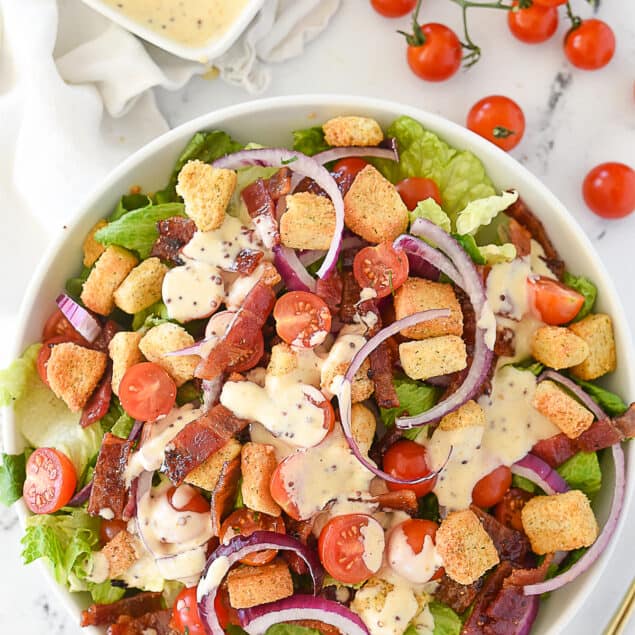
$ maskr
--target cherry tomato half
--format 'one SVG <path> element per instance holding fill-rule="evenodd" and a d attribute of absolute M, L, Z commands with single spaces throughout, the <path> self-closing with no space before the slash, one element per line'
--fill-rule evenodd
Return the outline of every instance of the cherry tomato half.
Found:
<path fill-rule="evenodd" d="M 287 484 L 288 480 L 286 476 L 287 471 L 290 467 L 295 472 L 294 464 L 298 461 L 302 460 L 301 454 L 297 453 L 284 458 L 277 466 L 272 475 L 270 483 L 270 493 L 275 502 L 292 518 L 299 521 L 304 519 L 300 513 L 298 506 L 287 488 Z"/>
<path fill-rule="evenodd" d="M 635 170 L 622 163 L 614 162 L 607 162 L 594 167 L 586 176 L 583 183 L 583 195 L 586 203 L 592 211 L 602 217 L 614 219 L 626 216 L 635 210 Z"/>
<path fill-rule="evenodd" d="M 518 39 L 526 43 L 533 44 L 544 42 L 553 36 L 557 29 L 558 25 L 558 12 L 556 8 L 543 6 L 534 2 L 529 8 L 513 10 L 508 12 L 508 26 L 512 34 Z M 513 5 L 518 6 L 518 0 L 514 0 Z"/>
<path fill-rule="evenodd" d="M 411 519 L 405 521 L 399 525 L 403 532 L 410 547 L 415 554 L 419 554 L 423 549 L 426 536 L 429 536 L 434 543 L 438 526 L 435 522 L 423 519 Z M 444 568 L 440 567 L 429 580 L 435 580 L 441 577 L 444 573 Z"/>
<path fill-rule="evenodd" d="M 417 46 L 409 45 L 407 51 L 407 61 L 412 71 L 422 79 L 435 82 L 444 81 L 456 73 L 461 64 L 463 54 L 460 41 L 454 32 L 443 24 L 435 23 L 429 23 L 421 26 L 425 39 L 425 43 Z"/>
<path fill-rule="evenodd" d="M 379 13 L 385 17 L 392 18 L 401 17 L 409 13 L 414 9 L 417 0 L 371 0 L 372 7 Z"/>
<path fill-rule="evenodd" d="M 355 157 L 350 157 L 339 160 L 335 163 L 332 172 L 341 174 L 342 175 L 350 176 L 352 182 L 359 172 L 361 172 L 368 164 L 368 162 L 361 158 Z"/>
<path fill-rule="evenodd" d="M 88 343 L 76 330 L 60 310 L 56 309 L 51 315 L 46 322 L 42 332 L 42 341 L 48 340 L 57 337 L 62 336 L 66 337 L 66 341 L 73 341 L 79 344 L 88 345 Z"/>
<path fill-rule="evenodd" d="M 407 255 L 403 250 L 395 249 L 390 242 L 385 242 L 375 246 L 364 247 L 354 256 L 353 269 L 355 279 L 361 288 L 373 288 L 379 298 L 385 297 L 404 284 L 408 276 L 409 270 L 409 264 Z"/>
<path fill-rule="evenodd" d="M 166 415 L 173 408 L 176 398 L 176 386 L 174 381 L 164 369 L 152 362 L 143 362 L 131 366 L 125 373 L 120 383 L 119 390 L 119 397 L 123 408 L 129 416 L 142 421 L 153 421 L 162 415 Z"/>
<path fill-rule="evenodd" d="M 573 65 L 584 70 L 597 70 L 607 65 L 614 55 L 616 42 L 612 29 L 603 21 L 596 19 L 583 20 L 580 25 L 570 30 L 565 37 L 564 48 L 566 56 Z"/>
<path fill-rule="evenodd" d="M 557 326 L 571 322 L 579 312 L 584 302 L 584 296 L 573 289 L 557 281 L 546 277 L 541 276 L 528 278 L 529 299 L 531 304 L 546 324 Z"/>
<path fill-rule="evenodd" d="M 500 502 L 505 494 L 511 486 L 512 476 L 510 468 L 506 466 L 500 466 L 479 480 L 474 487 L 472 493 L 472 499 L 475 504 L 482 508 L 488 508 L 493 506 Z"/>
<path fill-rule="evenodd" d="M 179 512 L 188 511 L 194 513 L 209 513 L 210 509 L 210 503 L 198 490 L 188 485 L 182 485 L 178 487 L 171 487 L 167 493 L 167 498 L 170 505 L 174 510 Z M 176 502 L 173 500 L 176 492 Z"/>
<path fill-rule="evenodd" d="M 289 344 L 310 348 L 321 344 L 329 333 L 331 326 L 331 313 L 326 303 L 318 296 L 310 292 L 298 291 L 293 291 L 285 294 L 278 299 L 273 310 L 273 314 L 276 321 L 276 331 L 281 338 Z"/>
<path fill-rule="evenodd" d="M 505 96 L 493 95 L 482 99 L 472 106 L 467 117 L 467 127 L 474 132 L 487 139 L 504 150 L 508 151 L 516 147 L 523 137 L 525 129 L 525 118 L 522 110 L 517 103 Z"/>
<path fill-rule="evenodd" d="M 207 632 L 204 626 L 198 610 L 197 597 L 197 587 L 184 588 L 178 595 L 173 606 L 173 611 L 170 626 L 181 634 L 196 635 L 206 635 Z"/>
<path fill-rule="evenodd" d="M 362 530 L 372 523 L 379 523 L 370 516 L 363 514 L 347 514 L 332 518 L 321 531 L 318 543 L 318 551 L 321 562 L 328 573 L 338 581 L 348 584 L 357 584 L 367 580 L 376 572 L 369 569 L 364 559 L 365 551 L 364 539 Z"/>
<path fill-rule="evenodd" d="M 523 508 L 527 501 L 533 497 L 533 494 L 519 488 L 512 488 L 506 492 L 502 499 L 495 507 L 494 514 L 497 520 L 502 524 L 518 531 L 523 531 L 523 527 L 521 513 Z"/>
<path fill-rule="evenodd" d="M 383 462 L 384 471 L 393 476 L 406 480 L 410 480 L 425 476 L 431 473 L 427 460 L 427 453 L 425 447 L 413 441 L 401 440 L 390 446 L 384 455 Z M 419 497 L 426 495 L 433 489 L 436 482 L 436 477 L 427 481 L 412 485 L 396 484 L 387 482 L 388 489 L 392 491 L 404 490 L 411 490 Z"/>
<path fill-rule="evenodd" d="M 35 514 L 46 514 L 55 512 L 67 504 L 72 497 L 77 483 L 77 476 L 74 466 L 66 455 L 53 448 L 37 448 L 29 458 L 26 467 L 26 478 L 23 488 L 23 494 L 26 505 Z"/>
<path fill-rule="evenodd" d="M 222 543 L 229 540 L 237 535 L 247 536 L 257 531 L 269 531 L 286 534 L 284 522 L 281 517 L 275 517 L 262 513 L 255 512 L 247 508 L 242 508 L 235 511 L 227 517 L 221 526 L 219 536 Z M 251 553 L 239 561 L 245 565 L 260 566 L 270 562 L 277 556 L 277 550 L 272 549 Z"/>
<path fill-rule="evenodd" d="M 420 177 L 409 177 L 397 183 L 396 188 L 400 195 L 404 203 L 409 210 L 413 210 L 419 202 L 431 197 L 440 205 L 442 204 L 440 190 L 436 183 L 431 179 Z"/>
<path fill-rule="evenodd" d="M 127 529 L 127 522 L 117 519 L 108 520 L 102 519 L 100 525 L 99 533 L 100 541 L 104 545 L 111 541 L 119 533 Z"/>

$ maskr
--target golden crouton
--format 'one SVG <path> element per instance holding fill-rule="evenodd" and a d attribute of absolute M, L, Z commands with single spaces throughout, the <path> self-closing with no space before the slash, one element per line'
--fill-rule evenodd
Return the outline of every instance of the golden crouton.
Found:
<path fill-rule="evenodd" d="M 358 446 L 363 453 L 367 454 L 373 442 L 375 435 L 377 423 L 376 418 L 372 411 L 367 407 L 360 403 L 353 403 L 351 411 L 351 426 L 352 434 Z"/>
<path fill-rule="evenodd" d="M 107 361 L 107 354 L 68 342 L 55 345 L 51 349 L 51 353 L 47 366 L 47 376 L 50 387 L 57 397 L 61 398 L 73 412 L 81 411 L 105 372 Z"/>
<path fill-rule="evenodd" d="M 338 116 L 324 123 L 322 127 L 325 135 L 325 142 L 332 146 L 375 146 L 382 142 L 384 137 L 382 129 L 376 120 L 367 117 L 353 116 Z"/>
<path fill-rule="evenodd" d="M 296 249 L 327 250 L 332 240 L 335 229 L 335 211 L 332 201 L 326 197 L 308 192 L 301 192 L 286 197 L 286 211 L 280 219 L 280 227 L 281 241 L 285 246 Z"/>
<path fill-rule="evenodd" d="M 113 336 L 108 346 L 109 354 L 112 361 L 112 390 L 118 396 L 119 384 L 126 371 L 133 365 L 143 361 L 143 356 L 139 348 L 140 341 L 143 336 L 143 332 L 134 332 L 120 331 Z"/>
<path fill-rule="evenodd" d="M 465 342 L 459 337 L 452 335 L 429 338 L 424 340 L 407 342 L 399 345 L 399 355 L 402 366 L 406 374 L 413 379 L 426 379 L 462 370 L 467 366 Z"/>
<path fill-rule="evenodd" d="M 351 395 L 352 403 L 357 403 L 369 398 L 374 391 L 374 385 L 371 379 L 367 378 L 370 370 L 370 362 L 367 358 L 354 376 L 351 387 Z M 334 389 L 338 389 L 338 377 L 343 378 L 350 364 L 349 360 L 335 365 L 324 365 L 322 369 L 321 380 L 321 387 L 324 391 L 335 394 Z"/>
<path fill-rule="evenodd" d="M 499 556 L 491 538 L 484 529 L 476 515 L 470 510 L 464 510 L 450 513 L 442 522 L 436 534 L 436 547 L 443 560 L 446 574 L 452 579 L 462 584 L 470 584 L 479 578 L 492 567 L 499 563 Z"/>
<path fill-rule="evenodd" d="M 585 340 L 589 348 L 589 354 L 583 362 L 571 369 L 574 375 L 584 380 L 592 380 L 616 369 L 616 348 L 611 318 L 605 314 L 591 314 L 580 321 L 568 326 L 575 334 Z"/>
<path fill-rule="evenodd" d="M 219 228 L 222 224 L 225 216 L 225 212 L 236 186 L 237 178 L 236 172 L 232 170 L 215 168 L 198 160 L 188 162 L 180 171 L 176 188 L 177 193 L 184 199 L 186 214 L 193 219 L 199 231 L 211 231 Z"/>
<path fill-rule="evenodd" d="M 252 510 L 274 516 L 280 516 L 282 510 L 271 495 L 270 490 L 271 477 L 277 466 L 277 462 L 274 447 L 264 444 L 248 442 L 241 449 L 242 495 L 245 506 Z"/>
<path fill-rule="evenodd" d="M 104 546 L 101 552 L 108 560 L 109 570 L 109 577 L 114 578 L 118 577 L 126 571 L 137 561 L 138 557 L 135 548 L 136 538 L 125 530 L 122 530 Z"/>
<path fill-rule="evenodd" d="M 138 259 L 131 252 L 118 246 L 110 245 L 99 258 L 84 284 L 81 295 L 81 299 L 85 306 L 93 311 L 102 315 L 107 315 L 111 313 L 114 307 L 114 293 L 130 272 L 138 264 Z"/>
<path fill-rule="evenodd" d="M 268 375 L 279 377 L 286 375 L 294 371 L 298 366 L 298 360 L 296 354 L 288 344 L 283 342 L 273 346 L 271 350 L 271 357 L 266 371 Z"/>
<path fill-rule="evenodd" d="M 572 490 L 565 493 L 546 496 L 537 496 L 529 500 L 522 509 L 521 516 L 523 528 L 529 539 L 533 551 L 540 555 L 560 551 L 566 551 L 589 546 L 595 541 L 598 535 L 598 525 L 588 500 L 584 493 L 579 490 Z"/>
<path fill-rule="evenodd" d="M 201 464 L 195 468 L 186 475 L 185 482 L 209 491 L 214 490 L 220 478 L 224 465 L 230 462 L 240 455 L 241 451 L 241 443 L 232 437 L 229 441 L 218 450 L 212 454 Z"/>
<path fill-rule="evenodd" d="M 404 337 L 417 340 L 445 335 L 463 336 L 463 317 L 461 308 L 451 284 L 440 283 L 418 278 L 408 278 L 403 285 L 396 290 L 394 299 L 395 315 L 397 320 L 419 312 L 432 309 L 450 309 L 450 316 L 420 323 L 400 331 Z"/>
<path fill-rule="evenodd" d="M 114 300 L 117 307 L 130 314 L 136 313 L 150 306 L 161 299 L 162 283 L 168 268 L 155 256 L 142 262 L 132 270 L 114 293 Z"/>
<path fill-rule="evenodd" d="M 157 363 L 169 373 L 178 387 L 193 378 L 195 369 L 200 361 L 200 357 L 196 355 L 187 355 L 169 356 L 165 353 L 181 350 L 194 344 L 194 339 L 185 329 L 175 324 L 166 322 L 150 329 L 142 338 L 139 344 L 139 348 L 147 360 Z"/>
<path fill-rule="evenodd" d="M 570 438 L 574 439 L 591 426 L 595 416 L 576 400 L 561 389 L 552 381 L 543 381 L 538 384 L 531 404 Z"/>
<path fill-rule="evenodd" d="M 95 240 L 94 236 L 97 231 L 108 224 L 105 220 L 101 219 L 91 229 L 85 239 L 83 245 L 83 263 L 85 267 L 91 267 L 97 260 L 105 250 L 104 245 Z"/>
<path fill-rule="evenodd" d="M 393 240 L 407 229 L 408 221 L 408 211 L 395 187 L 373 167 L 369 165 L 359 172 L 344 198 L 345 210 L 345 223 L 354 232 L 369 242 L 376 243 Z"/>
<path fill-rule="evenodd" d="M 253 607 L 264 603 L 268 603 L 289 597 L 294 593 L 292 578 L 288 566 L 284 561 L 277 559 L 269 564 L 261 566 L 244 566 L 232 569 L 227 576 L 227 585 L 231 607 L 236 609 Z"/>
<path fill-rule="evenodd" d="M 531 343 L 531 352 L 534 358 L 545 365 L 557 370 L 570 367 L 582 363 L 589 354 L 589 347 L 585 341 L 566 328 L 554 326 L 545 326 L 539 328 L 534 332 Z"/>
<path fill-rule="evenodd" d="M 457 430 L 475 426 L 479 426 L 484 427 L 486 423 L 485 411 L 473 400 L 469 400 L 456 410 L 443 417 L 439 423 L 438 429 L 448 431 Z"/>

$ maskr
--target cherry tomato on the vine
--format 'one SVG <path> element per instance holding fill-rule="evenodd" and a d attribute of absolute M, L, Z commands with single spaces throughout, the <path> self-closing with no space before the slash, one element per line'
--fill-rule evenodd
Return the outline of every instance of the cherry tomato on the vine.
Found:
<path fill-rule="evenodd" d="M 371 0 L 372 7 L 379 13 L 385 17 L 392 18 L 401 17 L 411 12 L 414 8 L 416 4 L 416 0 Z"/>
<path fill-rule="evenodd" d="M 409 271 L 409 262 L 406 253 L 402 250 L 394 248 L 390 242 L 385 242 L 375 246 L 365 247 L 356 254 L 353 264 L 353 270 L 355 279 L 361 288 L 372 288 L 376 293 L 378 298 L 386 297 L 406 281 Z"/>
<path fill-rule="evenodd" d="M 627 165 L 617 162 L 607 162 L 594 167 L 585 177 L 583 185 L 583 194 L 586 203 L 593 212 L 605 218 L 621 218 L 635 211 L 635 171 Z"/>
<path fill-rule="evenodd" d="M 443 24 L 435 23 L 429 23 L 420 26 L 421 36 L 408 36 L 407 60 L 410 67 L 415 74 L 425 80 L 435 82 L 443 81 L 449 78 L 457 72 L 461 64 L 463 54 L 461 42 L 453 31 Z M 419 39 L 423 40 L 420 44 Z"/>
<path fill-rule="evenodd" d="M 334 173 L 338 173 L 344 175 L 349 175 L 353 180 L 357 175 L 357 174 L 367 166 L 368 162 L 361 158 L 357 157 L 347 157 L 336 162 L 332 170 Z"/>
<path fill-rule="evenodd" d="M 512 476 L 510 468 L 506 466 L 500 466 L 479 480 L 474 487 L 472 493 L 472 499 L 475 504 L 482 508 L 488 508 L 500 502 L 511 486 Z"/>
<path fill-rule="evenodd" d="M 528 8 L 512 10 L 508 12 L 508 26 L 512 34 L 518 39 L 526 43 L 533 44 L 544 42 L 553 36 L 557 29 L 558 25 L 558 12 L 556 8 L 544 6 L 534 3 Z M 514 0 L 513 6 L 518 8 L 519 0 Z"/>
<path fill-rule="evenodd" d="M 391 475 L 404 480 L 413 480 L 430 474 L 431 470 L 427 461 L 427 453 L 425 447 L 413 441 L 405 439 L 397 442 L 388 448 L 383 458 L 384 471 Z M 426 481 L 413 485 L 386 483 L 389 490 L 393 491 L 404 490 L 412 490 L 419 498 L 433 490 L 437 478 L 432 478 Z"/>
<path fill-rule="evenodd" d="M 584 70 L 596 70 L 607 65 L 613 57 L 616 43 L 613 29 L 604 22 L 595 18 L 581 21 L 580 26 L 575 26 L 565 35 L 564 48 L 566 56 L 573 65 Z"/>
<path fill-rule="evenodd" d="M 396 188 L 408 210 L 414 210 L 418 203 L 428 198 L 433 198 L 440 206 L 442 202 L 439 188 L 435 181 L 429 178 L 417 177 L 410 177 L 404 179 L 396 184 Z"/>
<path fill-rule="evenodd" d="M 525 126 L 525 119 L 523 111 L 517 103 L 505 96 L 493 95 L 482 99 L 472 106 L 467 117 L 467 127 L 474 132 L 487 139 L 504 150 L 508 151 L 516 147 L 523 137 Z"/>

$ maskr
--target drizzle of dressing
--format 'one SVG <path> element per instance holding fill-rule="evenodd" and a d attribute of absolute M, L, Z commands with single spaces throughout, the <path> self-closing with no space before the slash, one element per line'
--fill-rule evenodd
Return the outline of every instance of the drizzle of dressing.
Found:
<path fill-rule="evenodd" d="M 528 311 L 527 278 L 532 274 L 529 258 L 518 258 L 508 262 L 493 265 L 487 279 L 487 300 L 494 314 L 504 315 L 519 321 Z"/>
<path fill-rule="evenodd" d="M 339 388 L 344 376 L 342 368 L 344 372 L 359 349 L 366 343 L 366 339 L 362 334 L 366 327 L 359 325 L 345 325 L 330 350 L 326 359 L 323 361 L 321 371 L 321 383 L 324 387 L 325 392 L 331 396 L 339 393 Z M 329 385 L 326 385 L 329 378 L 332 378 Z"/>
<path fill-rule="evenodd" d="M 205 575 L 200 581 L 197 588 L 197 601 L 200 602 L 205 596 L 218 587 L 229 570 L 230 566 L 228 557 L 224 556 L 220 556 L 211 563 L 208 570 Z"/>
<path fill-rule="evenodd" d="M 369 521 L 367 525 L 363 526 L 360 530 L 363 547 L 364 548 L 362 558 L 365 565 L 371 572 L 375 573 L 381 568 L 385 547 L 385 541 L 384 532 L 380 524 L 374 521 Z"/>
<path fill-rule="evenodd" d="M 388 562 L 391 568 L 397 573 L 410 582 L 420 584 L 427 583 L 439 567 L 443 565 L 443 561 L 430 536 L 425 536 L 423 547 L 419 553 L 415 553 L 409 543 L 406 535 L 402 527 L 397 527 L 391 532 L 388 545 Z"/>

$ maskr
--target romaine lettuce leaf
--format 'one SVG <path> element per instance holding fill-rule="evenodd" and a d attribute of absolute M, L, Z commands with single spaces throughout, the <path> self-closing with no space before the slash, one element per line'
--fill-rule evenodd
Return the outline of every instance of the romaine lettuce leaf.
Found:
<path fill-rule="evenodd" d="M 506 262 L 510 262 L 516 258 L 517 254 L 516 247 L 510 243 L 506 243 L 502 245 L 489 244 L 483 246 L 479 246 L 479 250 L 486 263 L 491 265 Z"/>
<path fill-rule="evenodd" d="M 36 363 L 41 344 L 37 343 L 28 347 L 24 352 L 22 356 L 12 362 L 6 369 L 0 370 L 0 407 L 7 406 L 24 396 L 31 378 L 36 372 Z"/>
<path fill-rule="evenodd" d="M 418 203 L 414 210 L 409 212 L 410 225 L 418 218 L 423 218 L 428 220 L 440 227 L 445 231 L 449 233 L 451 232 L 451 221 L 449 217 L 438 204 L 434 199 L 430 197 Z"/>
<path fill-rule="evenodd" d="M 171 320 L 169 319 L 166 305 L 161 300 L 144 309 L 134 314 L 132 321 L 132 330 L 149 329 Z"/>
<path fill-rule="evenodd" d="M 458 234 L 454 233 L 452 235 L 468 254 L 474 263 L 482 265 L 486 264 L 486 261 L 479 248 L 473 236 L 469 234 Z"/>
<path fill-rule="evenodd" d="M 377 159 L 371 161 L 393 184 L 407 177 L 421 176 L 434 180 L 439 187 L 442 199 L 442 207 L 452 219 L 472 201 L 496 194 L 496 191 L 481 162 L 473 153 L 452 148 L 435 134 L 410 117 L 402 116 L 393 122 L 386 132 L 386 137 L 394 137 L 397 141 L 400 153 L 400 162 Z"/>
<path fill-rule="evenodd" d="M 576 276 L 565 271 L 564 273 L 563 282 L 577 291 L 584 296 L 585 300 L 580 310 L 576 316 L 574 322 L 581 320 L 591 312 L 594 306 L 597 296 L 598 290 L 594 283 L 589 279 L 583 276 Z"/>
<path fill-rule="evenodd" d="M 320 152 L 327 150 L 330 146 L 326 143 L 323 130 L 321 126 L 318 126 L 300 130 L 293 131 L 293 149 L 309 156 L 312 156 Z"/>
<path fill-rule="evenodd" d="M 0 453 L 0 502 L 6 506 L 10 505 L 22 496 L 23 485 L 26 477 L 25 471 L 26 461 L 26 453 L 14 455 Z"/>
<path fill-rule="evenodd" d="M 433 617 L 435 625 L 434 630 L 434 635 L 460 635 L 462 627 L 462 622 L 458 615 L 449 607 L 437 601 L 431 601 L 428 606 Z"/>
<path fill-rule="evenodd" d="M 482 226 L 489 225 L 496 216 L 518 200 L 518 192 L 505 192 L 500 195 L 494 195 L 472 201 L 467 204 L 465 208 L 458 212 L 456 219 L 456 229 L 459 234 L 475 234 L 478 229 Z"/>
<path fill-rule="evenodd" d="M 572 489 L 578 489 L 584 492 L 588 497 L 592 497 L 601 489 L 602 479 L 602 475 L 598 459 L 596 452 L 579 452 L 557 468 L 557 471 Z"/>
<path fill-rule="evenodd" d="M 147 207 L 129 212 L 97 231 L 94 236 L 97 241 L 105 245 L 117 245 L 135 251 L 142 260 L 149 257 L 152 247 L 158 236 L 157 222 L 175 216 L 185 216 L 184 205 L 180 203 L 167 203 Z"/>
<path fill-rule="evenodd" d="M 80 298 L 83 288 L 83 286 L 89 275 L 93 267 L 84 267 L 78 276 L 70 278 L 66 281 L 65 288 L 67 294 L 77 301 L 81 303 L 81 298 Z"/>
<path fill-rule="evenodd" d="M 276 624 L 268 628 L 265 635 L 321 635 L 320 631 L 314 629 L 301 626 L 294 624 Z M 228 625 L 226 631 L 228 635 L 247 635 L 243 629 L 235 625 Z"/>
<path fill-rule="evenodd" d="M 117 220 L 129 212 L 135 210 L 144 209 L 152 205 L 151 199 L 146 194 L 139 193 L 133 194 L 123 195 L 115 208 L 107 220 L 110 222 Z"/>
<path fill-rule="evenodd" d="M 613 417 L 619 416 L 625 413 L 628 409 L 628 405 L 618 395 L 599 386 L 571 375 L 571 379 L 584 389 L 599 406 L 609 415 Z"/>

